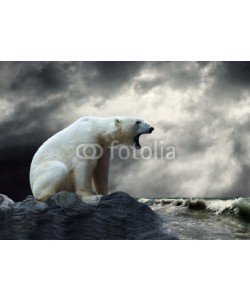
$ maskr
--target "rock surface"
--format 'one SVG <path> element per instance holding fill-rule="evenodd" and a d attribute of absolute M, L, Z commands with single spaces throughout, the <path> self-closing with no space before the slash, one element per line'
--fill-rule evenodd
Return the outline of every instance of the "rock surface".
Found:
<path fill-rule="evenodd" d="M 146 205 L 139 202 L 125 193 L 121 192 L 114 193 L 102 198 L 101 203 L 97 206 L 90 205 L 82 202 L 74 193 L 64 192 L 60 192 L 49 199 L 45 202 L 39 202 L 32 196 L 28 196 L 24 201 L 15 203 L 6 196 L 0 195 L 0 239 L 91 239 L 171 239 L 173 238 L 163 226 L 163 222 L 159 216 Z"/>

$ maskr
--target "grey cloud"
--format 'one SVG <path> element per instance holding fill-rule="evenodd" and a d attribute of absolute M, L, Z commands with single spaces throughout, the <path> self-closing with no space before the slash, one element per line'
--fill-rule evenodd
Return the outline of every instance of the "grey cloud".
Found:
<path fill-rule="evenodd" d="M 94 66 L 97 70 L 97 79 L 96 77 L 97 82 L 102 84 L 103 85 L 107 84 L 109 86 L 118 86 L 123 84 L 126 83 L 132 79 L 135 74 L 139 71 L 144 63 L 142 62 L 122 62 L 115 61 L 111 62 L 102 62 L 90 63 L 90 65 Z"/>
<path fill-rule="evenodd" d="M 24 66 L 11 84 L 9 89 L 14 92 L 19 92 L 31 88 L 38 91 L 37 93 L 45 92 L 47 93 L 60 90 L 66 88 L 67 78 L 67 73 L 63 67 L 64 65 L 52 62 L 47 63 L 42 63 L 38 64 L 34 63 L 31 63 L 30 66 L 24 65 Z"/>
<path fill-rule="evenodd" d="M 232 103 L 241 101 L 246 95 L 250 96 L 250 62 L 222 62 L 221 63 L 217 63 L 217 67 L 212 69 L 209 74 L 213 80 L 213 84 L 211 88 L 207 90 L 205 94 L 209 100 L 214 102 L 215 105 L 226 102 L 232 102 Z"/>
<path fill-rule="evenodd" d="M 249 183 L 250 175 L 250 137 L 250 121 L 248 118 L 248 121 L 242 125 L 236 125 L 234 130 L 232 133 L 231 138 L 234 143 L 233 150 L 233 157 L 237 157 L 237 161 L 240 166 L 240 173 L 237 180 L 232 185 L 228 193 L 235 196 L 250 196 L 250 187 Z"/>
<path fill-rule="evenodd" d="M 200 84 L 201 78 L 201 70 L 206 66 L 196 63 L 198 62 L 157 62 L 151 64 L 151 68 L 154 69 L 156 68 L 160 74 L 162 81 L 169 85 L 173 88 L 177 89 L 184 90 L 191 87 L 196 87 Z"/>
<path fill-rule="evenodd" d="M 74 63 L 75 68 L 77 73 L 81 74 L 81 78 L 84 80 L 87 89 L 91 95 L 96 95 L 101 96 L 104 100 L 118 92 L 123 86 L 128 84 L 133 80 L 134 76 L 139 73 L 144 64 L 143 62 L 111 62 L 90 62 L 78 64 L 79 63 Z M 90 77 L 89 74 L 93 74 Z"/>
<path fill-rule="evenodd" d="M 150 79 L 139 80 L 135 83 L 134 87 L 137 92 L 142 93 L 147 93 L 149 91 L 153 88 L 158 86 L 162 83 L 162 79 L 160 78 L 150 80 Z"/>
<path fill-rule="evenodd" d="M 90 94 L 94 94 L 104 96 L 108 96 L 121 88 L 124 84 L 128 83 L 144 64 L 141 62 L 0 62 L 0 86 L 3 95 L 10 97 L 13 95 L 13 99 L 17 101 L 19 95 L 29 98 L 33 98 L 34 102 L 37 98 L 45 97 L 55 93 L 70 92 L 70 94 L 79 89 L 81 96 Z M 85 90 L 83 94 L 81 84 Z"/>
<path fill-rule="evenodd" d="M 2 80 L 0 80 L 1 91 L 0 95 L 4 96 L 13 101 L 20 101 L 24 98 L 26 100 L 39 101 L 41 97 L 46 97 L 54 93 L 63 92 L 67 88 L 68 80 L 68 66 L 66 63 L 46 62 L 1 62 L 0 67 L 0 76 Z"/>
<path fill-rule="evenodd" d="M 237 86 L 237 85 L 246 87 L 250 87 L 250 63 L 248 62 L 239 61 L 235 61 L 233 62 L 225 62 L 221 65 L 220 72 L 221 80 L 228 81 L 229 81 L 229 83 Z"/>

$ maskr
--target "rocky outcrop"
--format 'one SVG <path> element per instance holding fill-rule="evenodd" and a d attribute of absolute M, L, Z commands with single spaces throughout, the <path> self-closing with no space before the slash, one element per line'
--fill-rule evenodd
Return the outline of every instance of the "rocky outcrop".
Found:
<path fill-rule="evenodd" d="M 114 193 L 102 198 L 101 203 L 97 206 L 90 205 L 82 202 L 74 193 L 64 192 L 60 192 L 49 199 L 45 202 L 39 202 L 33 196 L 28 196 L 24 201 L 15 203 L 6 196 L 0 196 L 0 239 L 102 239 L 172 239 L 161 218 L 145 204 L 139 202 L 125 193 L 121 192 Z"/>

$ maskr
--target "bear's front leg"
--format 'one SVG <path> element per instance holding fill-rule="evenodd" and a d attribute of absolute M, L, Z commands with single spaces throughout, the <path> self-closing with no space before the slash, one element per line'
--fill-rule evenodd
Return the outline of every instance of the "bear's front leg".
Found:
<path fill-rule="evenodd" d="M 108 195 L 109 191 L 109 185 L 108 180 L 109 174 L 110 154 L 110 150 L 108 149 L 106 149 L 103 154 L 101 158 L 98 159 L 96 167 L 93 170 L 93 179 L 96 190 L 97 193 L 100 194 L 104 195 Z"/>
<path fill-rule="evenodd" d="M 91 160 L 85 160 L 80 162 L 78 161 L 75 166 L 73 172 L 74 179 L 75 189 L 76 194 L 81 198 L 83 202 L 95 205 L 99 205 L 102 195 L 95 195 L 95 194 L 92 189 L 92 177 L 93 169 L 95 165 L 95 162 Z"/>

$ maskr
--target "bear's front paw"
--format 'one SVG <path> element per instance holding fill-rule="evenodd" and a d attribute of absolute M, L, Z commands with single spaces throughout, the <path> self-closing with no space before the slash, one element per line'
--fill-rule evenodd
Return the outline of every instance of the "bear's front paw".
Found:
<path fill-rule="evenodd" d="M 83 202 L 88 204 L 95 205 L 99 205 L 100 203 L 100 201 L 103 196 L 101 195 L 82 195 L 81 198 Z"/>

